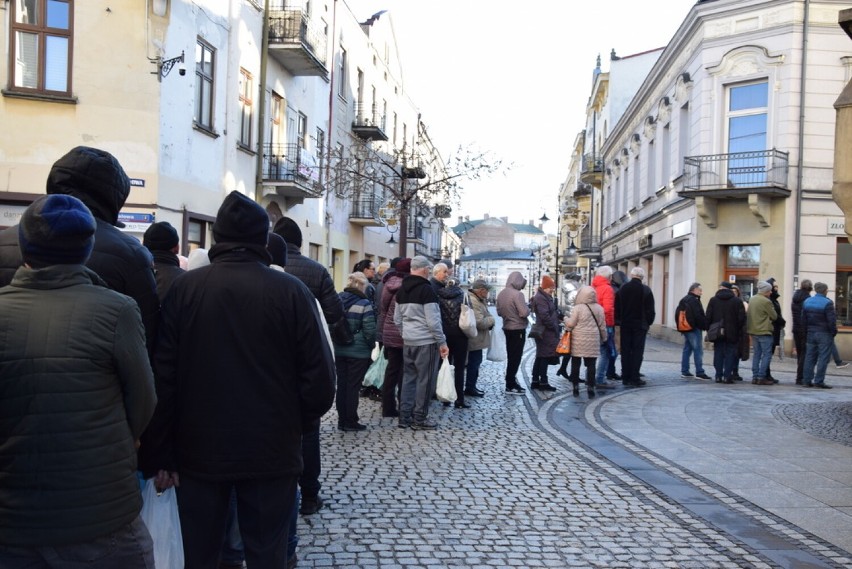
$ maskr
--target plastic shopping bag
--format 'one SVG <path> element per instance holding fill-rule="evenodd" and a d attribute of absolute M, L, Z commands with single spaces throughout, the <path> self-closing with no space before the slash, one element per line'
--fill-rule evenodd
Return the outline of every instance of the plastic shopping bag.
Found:
<path fill-rule="evenodd" d="M 387 365 L 387 360 L 384 355 L 383 349 L 381 349 L 377 357 L 370 365 L 365 374 L 362 385 L 366 387 L 372 386 L 380 390 L 383 384 Z"/>
<path fill-rule="evenodd" d="M 466 296 L 465 301 L 461 306 L 461 309 L 459 321 L 459 327 L 464 334 L 469 338 L 475 338 L 478 334 L 475 314 L 473 308 L 469 305 Z"/>
<path fill-rule="evenodd" d="M 454 370 L 454 366 L 448 362 L 448 358 L 444 358 L 439 370 L 437 383 L 436 394 L 439 401 L 450 403 L 456 401 L 457 395 L 455 387 Z"/>
<path fill-rule="evenodd" d="M 184 555 L 179 515 L 175 488 L 170 488 L 158 495 L 153 479 L 148 479 L 145 484 L 143 492 L 143 506 L 140 514 L 150 533 L 153 541 L 155 568 L 160 569 L 184 569 Z"/>
<path fill-rule="evenodd" d="M 488 349 L 486 357 L 487 361 L 502 362 L 507 360 L 507 353 L 505 335 L 502 330 L 497 330 L 496 328 L 491 330 L 491 342 Z"/>

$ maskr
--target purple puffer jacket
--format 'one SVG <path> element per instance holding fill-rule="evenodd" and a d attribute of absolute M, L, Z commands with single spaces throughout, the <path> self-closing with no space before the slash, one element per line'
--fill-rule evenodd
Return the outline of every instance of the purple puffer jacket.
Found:
<path fill-rule="evenodd" d="M 397 305 L 396 298 L 397 294 L 401 287 L 403 279 L 406 274 L 400 273 L 396 273 L 384 282 L 382 290 L 381 307 L 380 312 L 382 320 L 381 324 L 382 330 L 382 340 L 384 345 L 395 348 L 403 348 L 403 342 L 399 328 L 394 323 L 394 316 Z"/>

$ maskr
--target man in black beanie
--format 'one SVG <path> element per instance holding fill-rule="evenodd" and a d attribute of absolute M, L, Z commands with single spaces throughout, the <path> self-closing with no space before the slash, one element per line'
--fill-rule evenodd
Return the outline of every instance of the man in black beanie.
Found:
<path fill-rule="evenodd" d="M 16 230 L 24 265 L 16 270 L 10 285 L 0 289 L 0 394 L 0 512 L 0 567 L 48 567 L 56 563 L 54 547 L 62 549 L 63 559 L 88 559 L 86 567 L 144 569 L 154 566 L 152 538 L 139 516 L 142 504 L 136 472 L 135 444 L 152 415 L 156 402 L 154 380 L 145 345 L 144 330 L 138 307 L 131 298 L 106 288 L 100 277 L 84 265 L 93 250 L 96 220 L 82 202 L 67 194 L 40 197 L 26 209 Z"/>
<path fill-rule="evenodd" d="M 185 272 L 180 266 L 180 262 L 177 254 L 179 250 L 179 239 L 177 231 L 168 221 L 153 223 L 145 232 L 143 238 L 143 244 L 153 255 L 157 291 L 160 302 L 162 302 L 174 279 Z"/>
<path fill-rule="evenodd" d="M 148 432 L 152 446 L 151 459 L 143 468 L 146 474 L 157 472 L 158 486 L 178 485 L 186 569 L 210 568 L 218 565 L 230 494 L 236 491 L 238 520 L 248 566 L 285 567 L 287 563 L 287 537 L 299 474 L 302 470 L 301 438 L 306 427 L 317 422 L 333 403 L 335 386 L 334 362 L 312 294 L 297 278 L 269 267 L 271 259 L 266 249 L 269 218 L 261 206 L 235 190 L 225 198 L 213 226 L 214 245 L 209 252 L 211 264 L 186 273 L 174 282 L 164 302 L 155 360 L 159 405 Z"/>
<path fill-rule="evenodd" d="M 146 340 L 149 352 L 153 345 L 159 313 L 159 304 L 151 254 L 137 239 L 120 231 L 119 213 L 130 193 L 129 178 L 116 158 L 107 151 L 78 145 L 54 163 L 48 176 L 46 186 L 47 194 L 71 195 L 83 202 L 91 212 L 97 223 L 94 249 L 86 264 L 104 280 L 109 288 L 132 297 L 137 302 L 145 326 Z M 16 226 L 0 232 L 0 286 L 7 285 L 22 262 L 18 245 L 18 231 Z"/>
<path fill-rule="evenodd" d="M 273 232 L 284 238 L 287 244 L 287 262 L 286 271 L 303 282 L 319 302 L 330 330 L 337 326 L 348 327 L 345 317 L 343 304 L 325 267 L 312 259 L 301 254 L 301 247 L 303 242 L 301 229 L 295 221 L 287 217 L 283 217 L 274 224 Z M 319 420 L 313 427 L 305 432 L 303 439 L 303 456 L 305 464 L 304 472 L 300 479 L 300 486 L 302 493 L 300 512 L 304 515 L 314 514 L 322 508 L 323 501 L 319 494 L 321 487 L 319 480 L 321 472 L 321 453 L 319 439 Z"/>

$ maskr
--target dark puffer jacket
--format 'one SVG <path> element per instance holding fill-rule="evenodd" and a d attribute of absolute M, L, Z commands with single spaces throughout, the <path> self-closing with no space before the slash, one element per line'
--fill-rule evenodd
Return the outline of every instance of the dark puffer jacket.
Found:
<path fill-rule="evenodd" d="M 327 270 L 319 263 L 303 255 L 299 247 L 294 244 L 287 242 L 287 264 L 284 271 L 298 279 L 307 287 L 319 302 L 328 326 L 335 325 L 344 315 L 343 305 Z"/>
<path fill-rule="evenodd" d="M 160 302 L 164 299 L 173 281 L 186 271 L 180 267 L 180 263 L 177 255 L 168 251 L 153 251 L 152 254 L 154 259 L 155 275 L 157 291 Z"/>
<path fill-rule="evenodd" d="M 335 367 L 314 298 L 308 289 L 292 275 L 269 268 L 265 249 L 220 242 L 210 250 L 211 265 L 190 271 L 176 280 L 164 302 L 162 323 L 155 356 L 159 405 L 146 435 L 153 448 L 143 470 L 149 472 L 164 468 L 207 480 L 236 480 L 298 475 L 302 469 L 301 439 L 303 428 L 319 419 L 332 405 L 335 388 Z"/>
<path fill-rule="evenodd" d="M 0 544 L 23 546 L 63 545 L 90 541 L 119 529 L 137 518 L 142 502 L 135 473 L 137 464 L 134 444 L 151 418 L 156 403 L 153 376 L 144 343 L 144 333 L 139 311 L 134 300 L 106 288 L 99 277 L 81 265 L 57 265 L 38 270 L 19 268 L 10 285 L 0 290 L 0 413 Z"/>
<path fill-rule="evenodd" d="M 541 338 L 535 340 L 537 357 L 551 357 L 556 356 L 556 348 L 560 338 L 560 330 L 561 318 L 552 296 L 539 287 L 532 300 L 532 311 L 536 317 L 536 323 L 540 323 L 544 324 L 544 331 Z"/>
<path fill-rule="evenodd" d="M 397 306 L 396 297 L 402 285 L 403 279 L 408 274 L 396 272 L 383 278 L 382 296 L 380 306 L 380 324 L 382 331 L 382 338 L 384 345 L 394 348 L 402 348 L 404 344 L 402 339 L 401 332 L 394 322 L 394 316 Z"/>
<path fill-rule="evenodd" d="M 803 319 L 803 304 L 811 295 L 811 291 L 806 289 L 798 288 L 792 296 L 791 310 L 793 319 L 793 334 L 806 334 L 806 328 Z"/>
<path fill-rule="evenodd" d="M 465 293 L 454 281 L 450 281 L 447 285 L 436 288 L 436 292 L 439 300 L 439 305 L 441 310 L 442 324 L 443 329 L 446 336 L 460 337 L 465 335 L 459 327 L 459 321 L 461 313 L 461 306 L 464 302 L 465 297 Z"/>

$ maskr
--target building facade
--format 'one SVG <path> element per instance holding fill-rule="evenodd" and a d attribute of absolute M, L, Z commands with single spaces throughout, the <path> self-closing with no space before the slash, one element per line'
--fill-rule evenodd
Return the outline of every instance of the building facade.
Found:
<path fill-rule="evenodd" d="M 14 225 L 25 207 L 42 193 L 50 165 L 75 145 L 96 146 L 116 155 L 132 179 L 132 190 L 121 215 L 126 231 L 139 237 L 153 221 L 169 221 L 180 230 L 183 253 L 212 246 L 211 224 L 224 196 L 234 189 L 254 198 L 266 208 L 272 222 L 285 215 L 299 222 L 304 238 L 302 252 L 328 266 L 339 289 L 355 262 L 367 256 L 381 262 L 403 253 L 438 257 L 452 239 L 442 221 L 450 213 L 431 192 L 418 192 L 418 186 L 441 174 L 442 162 L 430 140 L 420 112 L 405 92 L 390 14 L 379 13 L 361 22 L 340 0 L 151 0 L 108 7 L 80 0 L 13 0 L 0 3 L 0 41 L 6 50 L 8 65 L 0 66 L 0 180 L 0 228 Z M 399 248 L 402 227 L 408 244 Z"/>
<path fill-rule="evenodd" d="M 843 2 L 718 0 L 697 2 L 648 73 L 619 119 L 603 132 L 595 162 L 581 164 L 581 178 L 593 183 L 602 261 L 626 271 L 635 266 L 643 266 L 658 305 L 654 334 L 675 336 L 674 309 L 692 281 L 702 282 L 710 292 L 723 280 L 737 283 L 748 298 L 759 280 L 774 277 L 779 283 L 785 319 L 791 323 L 790 300 L 801 279 L 827 282 L 838 307 L 839 324 L 848 323 L 849 252 L 841 211 L 831 199 L 835 112 L 832 105 L 850 76 L 849 40 L 837 24 Z M 837 343 L 848 353 L 852 347 L 842 334 Z M 788 350 L 793 331 L 787 330 Z"/>

